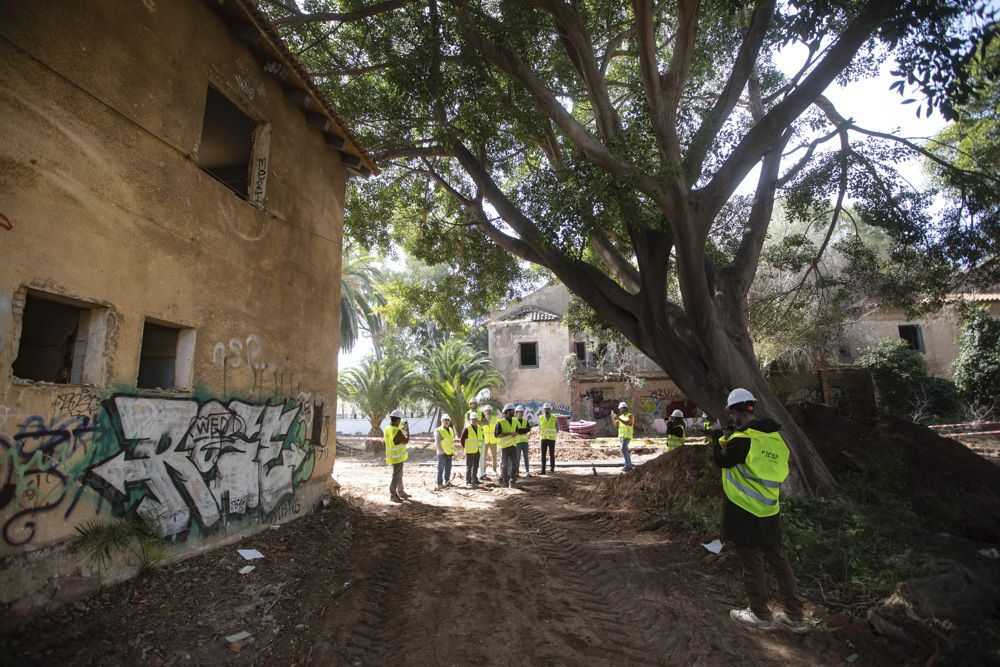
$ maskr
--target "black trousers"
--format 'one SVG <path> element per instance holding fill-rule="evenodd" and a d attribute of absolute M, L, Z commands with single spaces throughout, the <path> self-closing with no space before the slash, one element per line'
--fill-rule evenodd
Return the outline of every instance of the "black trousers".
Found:
<path fill-rule="evenodd" d="M 472 454 L 466 452 L 465 456 L 466 466 L 466 484 L 478 484 L 478 471 L 479 461 L 482 454 L 480 451 Z"/>
<path fill-rule="evenodd" d="M 549 458 L 551 462 L 551 470 L 554 471 L 555 461 L 555 440 L 543 439 L 541 443 L 542 472 L 544 473 L 546 468 L 546 456 L 548 451 Z"/>

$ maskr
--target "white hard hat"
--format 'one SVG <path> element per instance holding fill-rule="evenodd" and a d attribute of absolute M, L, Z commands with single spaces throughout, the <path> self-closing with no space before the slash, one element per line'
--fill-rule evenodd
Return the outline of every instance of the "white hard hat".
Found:
<path fill-rule="evenodd" d="M 626 408 L 628 407 L 626 402 L 625 401 L 621 401 L 618 406 L 619 409 Z"/>
<path fill-rule="evenodd" d="M 467 419 L 471 421 L 472 420 L 478 420 L 478 414 L 475 412 L 469 412 L 467 416 Z"/>
<path fill-rule="evenodd" d="M 518 405 L 515 409 L 515 411 L 519 411 L 524 412 L 525 410 L 524 406 L 520 405 Z"/>
<path fill-rule="evenodd" d="M 550 403 L 547 402 L 543 404 L 543 410 L 546 409 L 552 410 L 552 407 Z"/>
<path fill-rule="evenodd" d="M 751 392 L 744 388 L 736 388 L 729 393 L 727 400 L 727 409 L 739 404 L 750 402 L 756 402 L 756 399 Z"/>
<path fill-rule="evenodd" d="M 507 403 L 506 405 L 505 403 L 503 410 L 504 412 L 508 411 L 512 411 L 515 410 L 515 406 L 511 403 Z"/>
<path fill-rule="evenodd" d="M 441 419 L 442 421 L 446 420 L 451 421 L 451 418 L 449 414 L 448 413 L 444 413 L 443 415 L 442 413 Z"/>
<path fill-rule="evenodd" d="M 474 403 L 478 403 L 477 399 L 475 397 L 471 397 L 468 402 L 471 404 Z"/>
<path fill-rule="evenodd" d="M 392 418 L 403 418 L 403 412 L 399 409 L 395 409 L 390 413 L 389 417 Z"/>
<path fill-rule="evenodd" d="M 492 412 L 493 409 L 491 405 L 487 404 L 483 406 L 482 410 L 485 412 Z"/>
<path fill-rule="evenodd" d="M 671 413 L 671 417 L 680 418 L 684 418 L 684 415 L 682 411 L 678 409 L 676 409 Z"/>

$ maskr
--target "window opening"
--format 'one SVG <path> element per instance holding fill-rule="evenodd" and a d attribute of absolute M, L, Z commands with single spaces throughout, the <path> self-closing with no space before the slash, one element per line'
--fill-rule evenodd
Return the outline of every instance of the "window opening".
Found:
<path fill-rule="evenodd" d="M 23 314 L 20 341 L 17 355 L 12 366 L 14 376 L 21 379 L 67 384 L 78 384 L 82 382 L 87 349 L 90 314 L 87 308 L 69 304 L 29 293 L 26 298 Z"/>
<path fill-rule="evenodd" d="M 178 337 L 179 329 L 163 326 L 146 321 L 143 329 L 137 385 L 140 388 L 152 388 L 169 389 L 175 387 L 175 369 L 177 357 Z"/>
<path fill-rule="evenodd" d="M 919 325 L 898 325 L 899 337 L 907 343 L 909 349 L 921 352 L 923 352 L 924 348 L 921 331 Z"/>
<path fill-rule="evenodd" d="M 586 342 L 575 342 L 575 353 L 578 360 L 586 362 Z"/>
<path fill-rule="evenodd" d="M 519 343 L 520 359 L 520 367 L 538 367 L 537 342 Z"/>
<path fill-rule="evenodd" d="M 208 86 L 200 145 L 198 151 L 198 162 L 203 169 L 232 190 L 243 199 L 247 199 L 250 191 L 250 168 L 257 123 L 214 87 Z M 255 176 L 255 185 L 261 180 Z"/>

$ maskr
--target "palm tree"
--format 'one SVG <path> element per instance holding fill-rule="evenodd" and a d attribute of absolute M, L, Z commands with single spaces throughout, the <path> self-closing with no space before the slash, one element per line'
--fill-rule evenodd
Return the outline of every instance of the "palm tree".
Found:
<path fill-rule="evenodd" d="M 451 415 L 453 424 L 458 432 L 462 430 L 469 400 L 479 394 L 484 389 L 502 386 L 502 378 L 491 362 L 486 352 L 473 349 L 467 342 L 454 338 L 449 338 L 436 346 L 426 348 L 419 358 L 423 379 L 421 391 L 431 402 Z"/>
<path fill-rule="evenodd" d="M 378 307 L 385 304 L 385 299 L 376 289 L 376 285 L 385 279 L 376 265 L 376 258 L 366 252 L 356 252 L 348 247 L 345 248 L 342 272 L 340 309 L 340 349 L 345 352 L 350 351 L 358 341 L 361 330 L 373 335 L 380 330 L 382 323 L 377 311 Z"/>
<path fill-rule="evenodd" d="M 405 396 L 414 390 L 420 381 L 420 377 L 405 360 L 392 357 L 378 358 L 372 354 L 363 359 L 359 366 L 341 372 L 338 392 L 345 400 L 353 404 L 368 417 L 371 425 L 369 436 L 378 436 L 382 434 L 381 423 L 392 410 L 398 407 Z"/>

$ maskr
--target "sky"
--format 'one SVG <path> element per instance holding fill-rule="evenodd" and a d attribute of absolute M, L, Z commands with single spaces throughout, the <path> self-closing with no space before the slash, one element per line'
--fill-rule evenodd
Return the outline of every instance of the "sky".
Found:
<path fill-rule="evenodd" d="M 929 118 L 916 116 L 916 104 L 902 105 L 903 97 L 889 88 L 894 79 L 889 73 L 895 63 L 890 60 L 883 65 L 879 76 L 850 84 L 846 87 L 835 84 L 824 92 L 841 114 L 866 129 L 894 133 L 898 130 L 901 136 L 913 139 L 929 138 L 944 129 L 946 122 L 937 112 Z M 363 337 L 350 353 L 340 352 L 338 367 L 342 370 L 356 366 L 364 357 L 373 351 L 371 340 Z M 797 70 L 803 59 L 805 49 L 787 48 L 777 56 L 777 64 L 789 77 Z M 912 183 L 919 184 L 923 179 L 922 168 L 919 159 L 900 166 L 901 173 Z M 756 174 L 752 172 L 740 187 L 740 192 L 753 192 Z"/>

